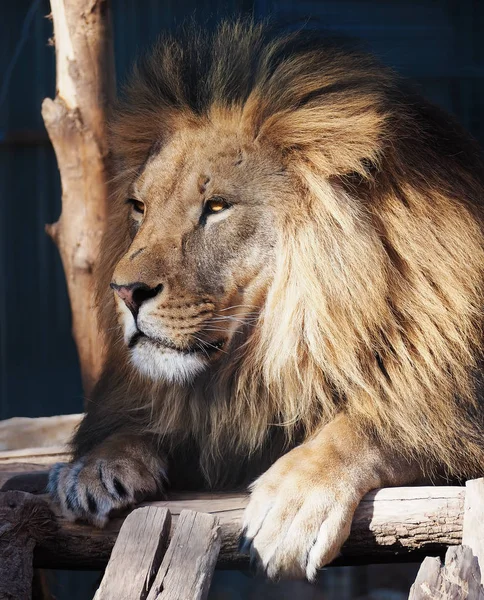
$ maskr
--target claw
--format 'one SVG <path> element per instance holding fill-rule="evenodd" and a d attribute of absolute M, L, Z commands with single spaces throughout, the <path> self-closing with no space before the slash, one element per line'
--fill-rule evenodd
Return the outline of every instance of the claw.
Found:
<path fill-rule="evenodd" d="M 261 568 L 260 558 L 256 551 L 255 551 L 251 547 L 250 554 L 249 567 L 251 571 L 255 574 L 260 573 L 262 569 Z"/>
<path fill-rule="evenodd" d="M 246 536 L 248 528 L 245 526 L 242 530 L 239 540 L 238 549 L 239 553 L 248 555 L 250 552 L 251 547 L 253 539 Z"/>
<path fill-rule="evenodd" d="M 58 492 L 58 484 L 60 473 L 62 469 L 67 463 L 55 463 L 51 468 L 49 474 L 47 487 L 47 491 L 53 498 L 57 500 L 59 499 Z"/>
<path fill-rule="evenodd" d="M 117 477 L 113 477 L 113 484 L 116 491 L 120 499 L 125 498 L 128 494 L 127 490 L 121 482 Z"/>
<path fill-rule="evenodd" d="M 95 499 L 92 494 L 88 491 L 86 493 L 88 505 L 89 512 L 93 514 L 97 512 L 98 508 L 97 503 Z"/>

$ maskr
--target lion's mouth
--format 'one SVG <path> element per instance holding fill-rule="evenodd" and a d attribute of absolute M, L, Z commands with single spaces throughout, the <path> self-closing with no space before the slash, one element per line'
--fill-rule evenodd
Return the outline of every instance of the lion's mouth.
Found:
<path fill-rule="evenodd" d="M 200 340 L 188 346 L 180 347 L 169 340 L 163 339 L 153 338 L 138 330 L 132 337 L 127 346 L 131 349 L 140 343 L 146 342 L 150 343 L 159 348 L 165 350 L 170 350 L 184 354 L 200 354 L 211 355 L 222 350 L 225 343 L 224 339 L 209 341 Z"/>

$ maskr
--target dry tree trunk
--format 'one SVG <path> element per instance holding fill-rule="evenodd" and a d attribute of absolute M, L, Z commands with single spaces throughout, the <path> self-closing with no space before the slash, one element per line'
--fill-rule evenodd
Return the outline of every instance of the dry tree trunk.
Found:
<path fill-rule="evenodd" d="M 42 116 L 57 157 L 62 186 L 62 214 L 56 223 L 45 227 L 58 247 L 64 267 L 72 312 L 73 332 L 79 355 L 84 391 L 88 395 L 100 373 L 104 349 L 102 337 L 98 329 L 93 297 L 93 271 L 97 262 L 100 239 L 104 230 L 106 217 L 107 185 L 109 171 L 106 129 L 106 111 L 114 92 L 114 66 L 109 4 L 108 0 L 51 0 L 56 55 L 57 87 L 55 100 L 45 99 L 42 106 Z"/>

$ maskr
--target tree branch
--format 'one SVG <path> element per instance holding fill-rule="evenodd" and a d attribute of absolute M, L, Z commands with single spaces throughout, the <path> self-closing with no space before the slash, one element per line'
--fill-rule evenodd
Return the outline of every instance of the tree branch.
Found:
<path fill-rule="evenodd" d="M 341 557 L 333 564 L 363 564 L 421 559 L 425 554 L 443 555 L 448 547 L 460 544 L 462 539 L 465 487 L 418 487 L 386 488 L 372 492 L 363 499 L 356 511 L 350 537 L 344 546 Z M 57 528 L 55 536 L 40 537 L 34 555 L 34 566 L 49 568 L 88 569 L 101 569 L 105 567 L 122 524 L 127 515 L 116 517 L 102 530 L 80 523 L 72 523 L 57 514 Z M 218 565 L 233 568 L 245 567 L 248 559 L 238 553 L 238 545 L 243 511 L 247 503 L 247 495 L 230 493 L 171 493 L 168 500 L 144 504 L 148 506 L 160 506 L 168 508 L 172 515 L 174 528 L 182 509 L 208 513 L 217 517 L 221 529 L 222 543 Z M 18 475 L 14 480 L 7 481 L 2 490 L 22 488 L 22 475 Z M 34 485 L 33 478 L 45 477 L 45 473 L 29 474 L 26 487 L 41 489 L 42 485 Z M 55 506 L 50 506 L 54 512 L 58 512 Z"/>
<path fill-rule="evenodd" d="M 72 312 L 73 332 L 79 355 L 84 389 L 88 395 L 98 377 L 102 366 L 104 347 L 102 338 L 97 326 L 97 318 L 93 297 L 93 274 L 97 261 L 100 240 L 105 226 L 109 160 L 106 130 L 106 111 L 114 93 L 114 68 L 108 0 L 51 0 L 56 54 L 57 92 L 55 100 L 45 99 L 42 106 L 42 116 L 57 157 L 62 185 L 62 214 L 57 222 L 45 228 L 58 247 L 64 267 Z"/>

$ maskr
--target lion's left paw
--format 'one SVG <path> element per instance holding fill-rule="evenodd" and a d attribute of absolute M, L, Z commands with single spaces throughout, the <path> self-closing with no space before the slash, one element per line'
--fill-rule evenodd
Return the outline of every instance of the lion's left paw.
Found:
<path fill-rule="evenodd" d="M 250 501 L 245 513 L 241 550 L 250 554 L 251 561 L 271 579 L 277 579 L 281 577 L 300 578 L 306 577 L 309 581 L 314 581 L 318 570 L 336 557 L 349 534 L 356 503 L 351 499 L 351 494 L 342 493 L 340 486 L 330 484 L 326 478 L 319 477 L 314 473 L 292 471 L 279 478 L 277 462 L 270 470 L 255 482 Z"/>

